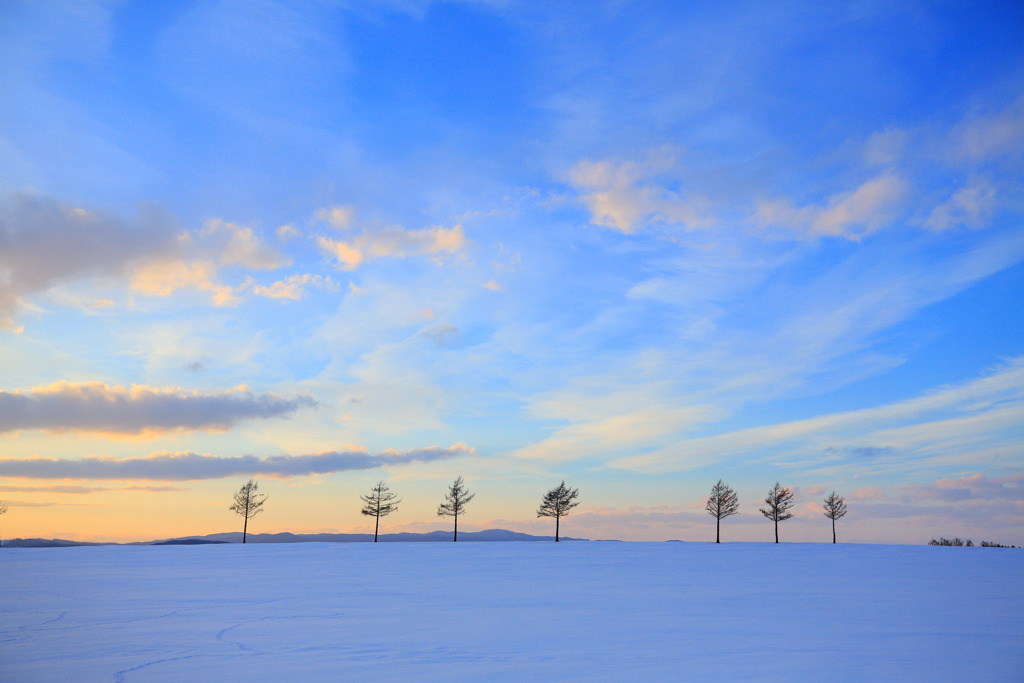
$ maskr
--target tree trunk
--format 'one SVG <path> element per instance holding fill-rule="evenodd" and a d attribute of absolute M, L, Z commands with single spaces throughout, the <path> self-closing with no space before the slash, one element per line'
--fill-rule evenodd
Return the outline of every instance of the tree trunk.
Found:
<path fill-rule="evenodd" d="M 243 544 L 246 543 L 246 539 L 247 525 L 248 516 L 246 516 L 245 519 L 243 529 Z"/>
<path fill-rule="evenodd" d="M 555 541 L 559 543 L 559 528 L 560 518 L 556 516 L 556 536 Z"/>
<path fill-rule="evenodd" d="M 453 542 L 457 542 L 457 522 L 458 516 L 457 513 L 454 517 L 454 533 Z"/>
<path fill-rule="evenodd" d="M 716 543 L 720 543 L 720 518 L 716 517 Z"/>
<path fill-rule="evenodd" d="M 379 510 L 376 517 L 374 543 L 375 541 L 376 544 L 377 540 L 379 525 Z"/>
<path fill-rule="evenodd" d="M 779 543 L 778 536 L 778 520 L 775 520 L 775 543 L 777 544 Z"/>
<path fill-rule="evenodd" d="M 833 538 L 833 542 L 835 545 L 836 541 L 835 520 L 833 517 L 832 522 Z"/>

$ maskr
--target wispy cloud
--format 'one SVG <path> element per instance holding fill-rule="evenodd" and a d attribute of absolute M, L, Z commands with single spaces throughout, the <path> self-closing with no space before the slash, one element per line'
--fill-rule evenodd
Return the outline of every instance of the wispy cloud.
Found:
<path fill-rule="evenodd" d="M 339 205 L 328 208 L 324 208 L 317 211 L 314 217 L 319 221 L 327 223 L 332 227 L 338 229 L 347 229 L 351 226 L 354 216 L 354 211 L 353 207 L 346 205 Z"/>
<path fill-rule="evenodd" d="M 937 231 L 943 231 L 954 227 L 963 226 L 976 229 L 986 226 L 996 210 L 996 189 L 988 182 L 978 179 L 958 189 L 946 200 L 933 209 L 923 224 L 927 228 Z"/>
<path fill-rule="evenodd" d="M 887 225 L 893 218 L 908 189 L 907 183 L 896 174 L 887 172 L 865 182 L 852 191 L 835 194 L 828 199 L 824 206 L 809 206 L 796 207 L 786 200 L 762 201 L 757 206 L 755 218 L 763 226 L 789 228 L 797 235 L 810 237 L 829 236 L 857 240 Z"/>
<path fill-rule="evenodd" d="M 954 152 L 956 156 L 974 162 L 984 161 L 1006 156 L 1019 156 L 1024 150 L 1024 97 L 1019 97 L 1013 104 L 998 111 L 979 113 L 967 117 L 953 132 Z"/>
<path fill-rule="evenodd" d="M 12 507 L 29 508 L 54 507 L 86 507 L 96 505 L 93 503 L 78 503 L 56 502 L 30 502 L 24 501 L 10 500 L 3 503 Z"/>
<path fill-rule="evenodd" d="M 240 292 L 251 291 L 254 295 L 271 299 L 282 301 L 286 300 L 297 301 L 301 300 L 309 287 L 313 287 L 329 291 L 335 291 L 339 290 L 339 285 L 328 276 L 308 274 L 293 275 L 282 280 L 276 281 L 268 285 L 261 285 L 255 282 L 252 278 L 248 278 L 239 288 Z"/>
<path fill-rule="evenodd" d="M 758 450 L 768 459 L 778 459 L 777 449 L 784 447 L 788 454 L 785 459 L 805 467 L 839 466 L 858 467 L 857 458 L 845 457 L 844 453 L 861 456 L 873 468 L 880 462 L 891 465 L 933 459 L 940 461 L 947 453 L 959 454 L 960 462 L 968 462 L 970 450 L 980 450 L 998 443 L 1012 444 L 1024 419 L 1024 358 L 1015 358 L 990 374 L 970 382 L 942 388 L 919 397 L 883 406 L 728 432 L 723 434 L 680 441 L 665 449 L 618 459 L 611 466 L 648 472 L 680 471 L 700 467 Z M 885 445 L 864 447 L 865 442 Z"/>
<path fill-rule="evenodd" d="M 284 224 L 277 227 L 276 234 L 279 240 L 285 241 L 297 236 L 300 234 L 298 229 L 292 224 Z"/>
<path fill-rule="evenodd" d="M 34 479 L 132 480 L 177 481 L 215 479 L 239 476 L 265 476 L 282 478 L 388 467 L 450 459 L 474 453 L 472 449 L 461 442 L 447 448 L 435 446 L 407 451 L 385 451 L 375 455 L 361 450 L 336 451 L 305 455 L 281 455 L 262 458 L 251 455 L 233 457 L 195 454 L 191 452 L 175 453 L 158 453 L 145 457 L 119 459 L 91 456 L 78 460 L 47 458 L 0 458 L 0 476 Z"/>
<path fill-rule="evenodd" d="M 991 477 L 978 473 L 965 476 L 944 478 L 937 481 L 932 486 L 914 485 L 900 487 L 899 491 L 919 499 L 943 501 L 958 500 L 1010 500 L 1024 502 L 1024 472 L 1018 472 L 1010 475 L 999 477 Z"/>
<path fill-rule="evenodd" d="M 628 385 L 629 379 L 620 377 L 618 387 L 611 378 L 595 378 L 584 381 L 578 381 L 566 389 L 535 398 L 530 405 L 530 411 L 541 419 L 567 421 L 567 425 L 558 427 L 545 439 L 515 450 L 513 456 L 554 463 L 586 458 L 605 459 L 620 453 L 624 450 L 642 451 L 658 447 L 677 439 L 684 433 L 721 417 L 723 412 L 711 405 L 693 405 L 673 398 L 665 382 L 642 382 L 633 376 L 633 386 Z"/>
<path fill-rule="evenodd" d="M 437 323 L 421 330 L 420 335 L 430 340 L 439 348 L 444 348 L 449 346 L 457 340 L 460 334 L 459 328 L 448 323 Z"/>
<path fill-rule="evenodd" d="M 213 255 L 221 266 L 239 266 L 253 270 L 274 270 L 290 264 L 290 260 L 285 258 L 255 235 L 254 231 L 250 228 L 219 219 L 214 219 L 207 222 L 198 235 L 203 242 L 202 250 Z"/>
<path fill-rule="evenodd" d="M 714 222 L 706 200 L 694 194 L 670 189 L 659 182 L 675 165 L 674 156 L 665 150 L 642 162 L 582 161 L 574 167 L 569 176 L 570 183 L 579 193 L 580 198 L 590 211 L 592 224 L 612 228 L 627 234 L 653 223 L 677 224 L 687 228 L 706 227 Z"/>
<path fill-rule="evenodd" d="M 462 252 L 470 245 L 460 224 L 449 228 L 438 226 L 416 230 L 408 230 L 398 227 L 391 227 L 371 232 L 365 232 L 348 241 L 341 241 L 322 236 L 317 237 L 317 243 L 322 251 L 334 257 L 342 270 L 351 271 L 368 261 L 385 257 L 404 258 L 411 256 L 429 256 L 438 257 L 454 255 Z"/>
<path fill-rule="evenodd" d="M 76 431 L 123 434 L 143 434 L 179 430 L 225 430 L 241 420 L 289 416 L 301 407 L 317 405 L 310 397 L 300 397 L 288 399 L 272 394 L 254 394 L 243 387 L 223 392 L 202 394 L 177 388 L 159 388 L 135 385 L 129 388 L 98 383 L 75 383 L 63 381 L 26 392 L 0 391 L 0 433 L 19 430 L 40 429 L 53 432 Z"/>

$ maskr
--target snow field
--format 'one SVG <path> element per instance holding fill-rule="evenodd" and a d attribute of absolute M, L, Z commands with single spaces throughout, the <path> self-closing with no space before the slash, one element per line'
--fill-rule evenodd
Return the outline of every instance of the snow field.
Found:
<path fill-rule="evenodd" d="M 3 587 L 0 609 L 0 681 L 334 680 L 698 680 L 781 680 L 1024 681 L 1024 551 L 1007 549 L 811 544 L 608 543 L 337 543 L 181 546 L 119 546 L 0 550 Z"/>

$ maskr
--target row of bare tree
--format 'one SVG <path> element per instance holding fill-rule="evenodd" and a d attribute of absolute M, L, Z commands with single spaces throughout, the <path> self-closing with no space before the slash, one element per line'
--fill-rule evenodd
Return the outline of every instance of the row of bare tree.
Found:
<path fill-rule="evenodd" d="M 720 525 L 722 519 L 739 513 L 739 498 L 735 491 L 720 479 L 712 488 L 711 493 L 706 503 L 706 512 L 716 518 L 716 543 L 720 543 Z M 795 504 L 793 491 L 788 487 L 781 487 L 777 481 L 764 500 L 766 507 L 759 508 L 760 512 L 774 523 L 775 535 L 775 543 L 779 542 L 778 523 L 792 518 L 793 514 L 790 510 Z M 833 543 L 836 543 L 835 522 L 847 514 L 847 505 L 843 497 L 832 491 L 823 501 L 824 515 L 832 521 Z"/>
<path fill-rule="evenodd" d="M 563 480 L 559 485 L 545 494 L 537 513 L 537 517 L 550 517 L 556 520 L 555 542 L 559 541 L 560 519 L 578 505 L 578 489 L 569 488 Z M 359 496 L 364 503 L 361 514 L 375 518 L 374 542 L 377 542 L 380 519 L 396 511 L 401 500 L 392 492 L 384 481 L 379 481 L 369 494 Z M 737 493 L 720 479 L 712 488 L 705 507 L 708 514 L 716 518 L 716 543 L 720 543 L 720 530 L 721 520 L 739 513 L 739 498 Z M 795 504 L 793 490 L 776 482 L 764 500 L 766 506 L 758 509 L 763 515 L 774 523 L 775 543 L 779 543 L 778 524 L 793 517 L 791 510 Z M 454 519 L 453 541 L 457 542 L 459 516 L 464 514 L 467 506 L 476 495 L 466 488 L 463 478 L 459 475 L 444 494 L 444 502 L 438 505 L 437 515 Z M 251 478 L 235 495 L 230 509 L 244 518 L 243 539 L 245 544 L 248 520 L 260 512 L 267 496 L 258 492 L 258 483 Z M 844 498 L 833 491 L 823 501 L 824 515 L 832 521 L 833 543 L 836 543 L 835 521 L 847 515 L 847 506 Z"/>
<path fill-rule="evenodd" d="M 537 513 L 537 517 L 550 517 L 556 520 L 555 542 L 559 541 L 560 518 L 568 515 L 570 511 L 578 505 L 578 489 L 570 489 L 563 480 L 559 485 L 545 494 Z M 364 503 L 361 514 L 375 518 L 374 542 L 378 541 L 379 519 L 396 511 L 401 500 L 392 492 L 384 481 L 379 481 L 369 494 L 359 496 Z M 235 493 L 233 502 L 229 509 L 244 518 L 243 533 L 243 543 L 246 542 L 248 520 L 263 511 L 267 496 L 259 493 L 258 483 L 252 478 Z M 438 505 L 437 515 L 441 517 L 452 517 L 454 521 L 453 542 L 457 542 L 459 516 L 465 513 L 466 507 L 475 496 L 466 489 L 463 478 L 459 475 L 444 494 L 444 502 Z"/>

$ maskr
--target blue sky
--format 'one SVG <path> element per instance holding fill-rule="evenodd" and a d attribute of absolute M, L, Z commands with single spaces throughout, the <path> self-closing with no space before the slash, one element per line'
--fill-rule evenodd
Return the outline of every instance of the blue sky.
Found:
<path fill-rule="evenodd" d="M 1023 543 L 1024 483 L 1024 86 L 1023 11 L 1013 3 L 770 3 L 564 3 L 554 7 L 517 2 L 239 3 L 9 3 L 0 12 L 0 371 L 0 492 L 8 535 L 133 539 L 222 531 L 235 525 L 223 501 L 251 473 L 271 495 L 264 530 L 363 530 L 357 496 L 382 477 L 406 500 L 390 529 L 445 528 L 434 512 L 446 484 L 460 473 L 479 494 L 469 524 L 546 532 L 534 515 L 541 494 L 565 477 L 583 500 L 564 532 L 594 538 L 701 540 L 713 532 L 702 499 L 720 477 L 738 489 L 744 513 L 730 521 L 730 540 L 768 540 L 771 526 L 755 509 L 775 480 L 796 488 L 799 514 L 783 533 L 791 540 L 829 540 L 819 501 L 833 487 L 849 498 L 846 540 L 915 543 L 952 533 Z"/>

